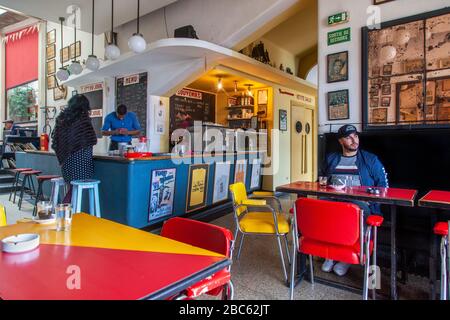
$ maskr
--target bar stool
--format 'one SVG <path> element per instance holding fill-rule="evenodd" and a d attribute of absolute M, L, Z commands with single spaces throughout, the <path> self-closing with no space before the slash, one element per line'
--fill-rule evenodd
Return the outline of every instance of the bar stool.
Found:
<path fill-rule="evenodd" d="M 64 194 L 67 192 L 66 184 L 63 178 L 61 177 L 56 177 L 58 178 L 51 179 L 52 187 L 52 189 L 50 201 L 51 202 L 53 203 L 53 206 L 55 209 L 59 201 L 59 191 L 62 186 Z"/>
<path fill-rule="evenodd" d="M 33 180 L 33 176 L 37 176 L 43 172 L 36 170 L 32 170 L 30 171 L 26 171 L 21 173 L 25 176 L 24 177 L 22 181 L 20 197 L 18 202 L 19 210 L 21 210 L 25 188 L 27 181 L 30 188 L 30 192 L 31 198 L 35 195 L 35 189 Z"/>
<path fill-rule="evenodd" d="M 10 172 L 14 173 L 14 179 L 12 189 L 11 189 L 9 197 L 9 201 L 11 201 L 12 197 L 13 193 L 14 194 L 13 203 L 15 203 L 16 194 L 17 188 L 19 185 L 19 180 L 20 174 L 26 171 L 32 171 L 32 168 L 17 168 L 15 169 L 11 169 Z"/>
<path fill-rule="evenodd" d="M 448 251 L 447 253 L 448 239 L 448 231 L 449 231 L 447 222 L 438 222 L 434 227 L 434 233 L 442 237 L 441 240 L 440 250 L 441 260 L 441 280 L 440 278 L 441 285 L 440 296 L 441 300 L 447 300 L 448 295 L 447 286 L 447 271 L 448 273 L 447 259 Z"/>
<path fill-rule="evenodd" d="M 73 213 L 79 213 L 81 210 L 82 198 L 82 194 L 85 189 L 89 190 L 89 206 L 90 214 L 95 216 L 99 218 L 101 217 L 99 199 L 98 186 L 101 182 L 98 180 L 78 180 L 76 181 L 72 181 L 71 184 L 73 186 L 72 195 L 72 201 L 71 199 L 72 205 Z"/>
<path fill-rule="evenodd" d="M 41 175 L 43 176 L 38 176 L 36 177 L 38 184 L 38 190 L 36 196 L 36 198 L 33 210 L 33 216 L 36 216 L 37 212 L 37 205 L 41 198 L 44 198 L 45 201 L 45 197 L 43 193 L 43 183 L 47 181 L 49 181 L 56 178 L 60 178 L 60 176 L 54 175 Z"/>

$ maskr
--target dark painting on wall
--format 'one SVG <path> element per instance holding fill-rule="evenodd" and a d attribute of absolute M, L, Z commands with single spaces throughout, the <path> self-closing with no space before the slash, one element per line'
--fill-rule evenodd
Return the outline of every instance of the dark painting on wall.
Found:
<path fill-rule="evenodd" d="M 348 51 L 344 52 L 335 53 L 327 56 L 327 82 L 330 83 L 342 81 L 348 81 Z"/>

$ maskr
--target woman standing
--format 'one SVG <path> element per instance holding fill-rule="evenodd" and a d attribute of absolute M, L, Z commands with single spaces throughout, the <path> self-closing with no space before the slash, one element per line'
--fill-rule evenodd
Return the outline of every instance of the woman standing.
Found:
<path fill-rule="evenodd" d="M 97 137 L 91 122 L 89 114 L 90 106 L 88 99 L 83 95 L 75 95 L 68 101 L 68 107 L 61 112 L 56 120 L 56 125 L 52 135 L 52 147 L 54 150 L 61 166 L 62 174 L 65 181 L 70 186 L 69 190 L 62 203 L 71 203 L 72 188 L 71 181 L 78 180 L 93 179 L 93 147 L 97 142 Z"/>

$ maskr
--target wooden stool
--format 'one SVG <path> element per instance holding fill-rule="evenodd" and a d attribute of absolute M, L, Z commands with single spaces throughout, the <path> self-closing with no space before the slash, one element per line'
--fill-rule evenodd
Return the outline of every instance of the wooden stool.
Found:
<path fill-rule="evenodd" d="M 12 196 L 14 193 L 13 203 L 15 203 L 16 194 L 17 188 L 19 185 L 19 180 L 20 174 L 26 171 L 31 171 L 34 169 L 30 168 L 18 168 L 14 169 L 11 169 L 10 172 L 14 173 L 14 176 L 13 187 L 10 192 L 9 199 L 10 202 L 12 198 Z"/>
<path fill-rule="evenodd" d="M 35 193 L 35 189 L 33 180 L 33 176 L 38 176 L 38 175 L 43 172 L 37 170 L 33 170 L 31 171 L 27 171 L 23 172 L 24 177 L 22 181 L 21 191 L 19 200 L 18 205 L 20 211 L 22 205 L 25 188 L 25 187 L 27 180 L 30 187 L 31 196 L 32 198 Z"/>

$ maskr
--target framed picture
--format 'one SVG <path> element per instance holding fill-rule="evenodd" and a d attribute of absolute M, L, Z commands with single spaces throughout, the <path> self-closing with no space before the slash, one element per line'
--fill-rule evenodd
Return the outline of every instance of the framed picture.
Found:
<path fill-rule="evenodd" d="M 382 97 L 381 100 L 381 106 L 384 107 L 389 107 L 391 103 L 391 97 Z"/>
<path fill-rule="evenodd" d="M 68 46 L 61 49 L 60 50 L 60 60 L 61 64 L 65 64 L 63 63 L 70 61 L 70 55 L 69 48 Z"/>
<path fill-rule="evenodd" d="M 390 84 L 385 84 L 387 85 L 382 85 L 381 89 L 382 93 L 382 95 L 391 95 L 392 91 L 391 86 Z"/>
<path fill-rule="evenodd" d="M 149 221 L 155 220 L 163 217 L 172 215 L 173 211 L 173 206 L 175 189 L 176 173 L 176 168 L 171 168 L 169 169 L 160 169 L 152 171 L 151 180 L 150 196 L 149 205 Z"/>
<path fill-rule="evenodd" d="M 81 42 L 79 41 L 75 42 L 77 43 L 72 43 L 69 48 L 69 55 L 70 59 L 74 59 L 80 56 L 81 56 Z"/>
<path fill-rule="evenodd" d="M 348 81 L 348 51 L 344 52 L 335 53 L 327 55 L 327 82 L 330 83 L 342 81 Z"/>
<path fill-rule="evenodd" d="M 378 86 L 382 84 L 382 78 L 378 77 L 374 79 L 371 79 L 370 82 L 371 86 L 375 86 L 379 85 Z"/>
<path fill-rule="evenodd" d="M 46 52 L 47 60 L 50 60 L 55 58 L 56 54 L 56 46 L 57 45 L 53 44 L 46 47 Z"/>
<path fill-rule="evenodd" d="M 53 98 L 55 101 L 59 100 L 64 99 L 67 97 L 67 87 L 65 86 L 60 86 L 62 87 L 55 86 L 53 89 Z"/>
<path fill-rule="evenodd" d="M 386 123 L 387 121 L 388 109 L 386 108 L 377 108 L 372 110 L 372 123 Z"/>
<path fill-rule="evenodd" d="M 209 164 L 193 164 L 195 165 L 190 165 L 189 170 L 188 187 L 187 192 L 186 213 L 188 213 L 204 207 L 206 206 L 207 196 L 207 187 L 209 168 Z"/>
<path fill-rule="evenodd" d="M 213 203 L 215 203 L 227 200 L 229 197 L 229 190 L 228 192 L 229 185 L 231 166 L 231 162 L 215 162 L 214 182 L 213 199 Z"/>
<path fill-rule="evenodd" d="M 261 118 L 266 118 L 267 116 L 267 105 L 258 105 L 258 110 L 257 115 Z"/>
<path fill-rule="evenodd" d="M 382 77 L 381 79 L 381 83 L 382 85 L 389 84 L 390 84 L 390 79 L 391 81 L 390 77 Z"/>
<path fill-rule="evenodd" d="M 288 126 L 287 123 L 287 111 L 285 110 L 280 109 L 279 112 L 279 130 L 282 131 L 287 131 Z"/>
<path fill-rule="evenodd" d="M 251 125 L 250 124 L 251 129 L 258 130 L 258 118 L 257 116 L 253 116 L 250 121 Z"/>
<path fill-rule="evenodd" d="M 423 71 L 424 67 L 424 60 L 422 59 L 411 59 L 413 60 L 408 60 L 404 61 L 403 65 L 404 69 L 404 73 L 415 73 Z"/>
<path fill-rule="evenodd" d="M 383 4 L 389 2 L 394 1 L 396 0 L 373 0 L 373 4 L 376 5 Z"/>
<path fill-rule="evenodd" d="M 54 75 L 51 75 L 47 77 L 47 89 L 50 90 L 56 87 L 56 79 Z"/>
<path fill-rule="evenodd" d="M 47 45 L 51 45 L 55 43 L 56 41 L 56 29 L 54 29 L 48 32 L 47 33 Z"/>
<path fill-rule="evenodd" d="M 374 95 L 378 95 L 379 94 L 380 86 L 381 85 L 372 85 L 370 88 L 370 94 Z"/>
<path fill-rule="evenodd" d="M 268 103 L 268 90 L 258 90 L 258 104 L 265 105 L 269 104 Z"/>
<path fill-rule="evenodd" d="M 380 67 L 378 66 L 374 66 L 373 68 L 372 66 L 371 73 L 371 77 L 379 77 L 380 75 Z"/>
<path fill-rule="evenodd" d="M 247 163 L 247 159 L 239 159 L 238 161 L 237 159 L 235 166 L 234 179 L 234 183 L 242 182 L 245 186 L 246 180 L 246 175 Z"/>
<path fill-rule="evenodd" d="M 344 90 L 334 91 L 328 93 L 328 120 L 344 120 L 349 119 L 349 90 Z"/>
<path fill-rule="evenodd" d="M 379 105 L 379 98 L 371 98 L 370 101 L 370 108 L 377 108 Z"/>
<path fill-rule="evenodd" d="M 47 70 L 47 75 L 51 75 L 55 73 L 56 71 L 56 61 L 54 58 L 53 60 L 47 61 L 47 66 L 46 64 Z"/>
<path fill-rule="evenodd" d="M 393 68 L 392 64 L 387 64 L 383 66 L 383 75 L 391 75 L 392 73 L 392 66 Z"/>
<path fill-rule="evenodd" d="M 250 190 L 256 190 L 260 189 L 261 175 L 261 159 L 254 159 L 252 164 L 251 179 L 250 186 Z"/>
<path fill-rule="evenodd" d="M 450 79 L 444 79 L 442 82 L 442 91 L 446 92 L 449 91 L 450 91 Z"/>
<path fill-rule="evenodd" d="M 427 106 L 431 106 L 435 104 L 436 100 L 436 82 L 434 81 L 428 81 L 427 84 L 426 103 Z"/>

